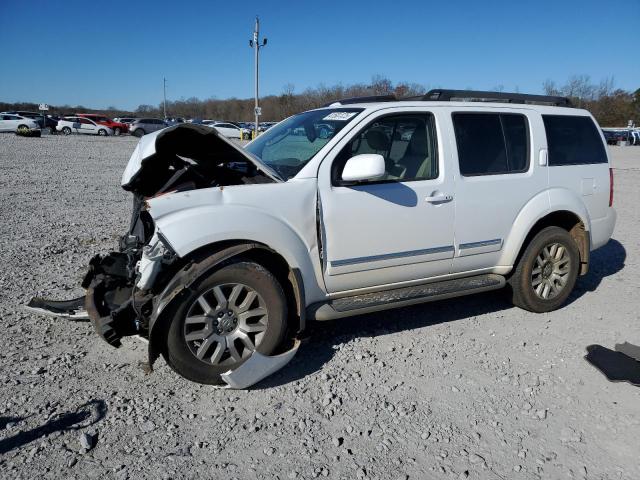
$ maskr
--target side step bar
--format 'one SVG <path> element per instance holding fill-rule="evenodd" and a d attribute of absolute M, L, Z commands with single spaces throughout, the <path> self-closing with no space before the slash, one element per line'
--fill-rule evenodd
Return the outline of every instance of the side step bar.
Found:
<path fill-rule="evenodd" d="M 320 321 L 367 313 L 404 306 L 433 301 L 503 288 L 506 282 L 503 276 L 495 274 L 484 274 L 475 276 L 406 287 L 333 299 L 326 303 L 317 304 L 310 306 L 310 317 Z"/>

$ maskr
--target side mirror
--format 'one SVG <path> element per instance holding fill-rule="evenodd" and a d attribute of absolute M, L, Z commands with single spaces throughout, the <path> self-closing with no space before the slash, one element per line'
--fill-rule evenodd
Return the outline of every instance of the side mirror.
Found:
<path fill-rule="evenodd" d="M 342 175 L 342 180 L 348 182 L 372 180 L 378 179 L 384 176 L 386 171 L 384 156 L 377 154 L 361 154 L 350 158 L 346 163 Z"/>

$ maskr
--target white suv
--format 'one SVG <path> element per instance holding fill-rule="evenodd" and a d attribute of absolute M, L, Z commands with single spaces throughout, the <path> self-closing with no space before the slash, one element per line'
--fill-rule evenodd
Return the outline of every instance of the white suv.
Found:
<path fill-rule="evenodd" d="M 574 287 L 578 275 L 587 274 L 590 252 L 608 243 L 617 217 L 612 207 L 613 183 L 603 134 L 588 111 L 570 108 L 565 98 L 502 93 L 436 90 L 422 97 L 400 101 L 384 97 L 345 100 L 285 119 L 242 149 L 210 127 L 184 124 L 145 136 L 134 151 L 122 179 L 122 187 L 135 195 L 134 213 L 129 232 L 122 239 L 119 252 L 94 258 L 84 282 L 87 310 L 100 336 L 117 347 L 122 336 L 137 334 L 149 339 L 150 365 L 161 353 L 176 372 L 196 382 L 249 385 L 285 363 L 295 351 L 292 342 L 310 320 L 326 320 L 507 287 L 515 305 L 531 311 L 544 313 L 561 307 Z M 330 126 L 326 135 L 317 134 L 320 126 Z"/>

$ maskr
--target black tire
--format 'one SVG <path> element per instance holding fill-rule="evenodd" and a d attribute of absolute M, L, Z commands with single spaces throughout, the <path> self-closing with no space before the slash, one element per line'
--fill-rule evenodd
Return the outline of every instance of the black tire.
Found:
<path fill-rule="evenodd" d="M 556 310 L 565 302 L 575 285 L 580 267 L 580 256 L 578 247 L 575 241 L 567 231 L 559 227 L 552 226 L 544 229 L 537 234 L 530 242 L 523 253 L 509 281 L 513 304 L 528 311 L 540 313 Z"/>
<path fill-rule="evenodd" d="M 121 129 L 119 127 L 115 127 L 114 130 L 114 135 L 116 136 L 120 136 L 121 134 Z"/>
<path fill-rule="evenodd" d="M 107 136 L 107 131 L 103 129 L 99 129 L 98 134 L 100 136 Z"/>
<path fill-rule="evenodd" d="M 209 343 L 210 358 L 201 359 L 196 356 L 195 347 L 187 341 L 188 329 L 193 327 L 186 321 L 189 314 L 202 297 L 209 294 L 216 287 L 228 288 L 230 284 L 241 284 L 256 292 L 260 303 L 266 308 L 267 315 L 266 328 L 259 341 L 254 339 L 256 346 L 262 354 L 269 355 L 281 344 L 287 328 L 287 303 L 281 285 L 270 272 L 260 265 L 250 261 L 238 261 L 226 265 L 208 276 L 198 280 L 191 290 L 179 304 L 170 306 L 167 314 L 172 320 L 167 332 L 166 347 L 164 354 L 165 359 L 172 369 L 188 380 L 204 384 L 218 384 L 222 382 L 220 374 L 237 368 L 251 356 L 253 350 L 249 349 L 243 352 L 241 360 L 237 361 L 232 358 L 228 349 L 223 352 L 224 365 L 211 363 L 218 347 L 216 343 Z M 208 318 L 215 319 L 219 318 L 217 313 L 212 313 Z M 228 335 L 232 336 L 235 331 L 240 328 L 239 324 Z M 217 328 L 221 328 L 222 322 L 216 322 Z M 216 297 L 207 297 L 214 301 Z M 205 344 L 204 339 L 199 345 Z M 241 341 L 240 346 L 245 348 Z M 217 305 L 215 311 L 219 311 Z"/>
<path fill-rule="evenodd" d="M 142 128 L 139 128 L 134 131 L 133 135 L 139 138 L 143 137 L 146 133 Z"/>
<path fill-rule="evenodd" d="M 68 127 L 63 127 L 62 132 L 65 135 L 70 135 L 72 132 L 70 128 Z"/>

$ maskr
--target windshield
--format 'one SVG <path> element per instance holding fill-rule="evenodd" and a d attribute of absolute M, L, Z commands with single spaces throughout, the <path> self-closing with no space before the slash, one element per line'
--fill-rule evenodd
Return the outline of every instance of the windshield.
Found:
<path fill-rule="evenodd" d="M 349 108 L 341 108 L 339 109 L 326 109 L 310 111 L 293 116 L 269 129 L 246 147 L 247 150 L 261 159 L 263 163 L 270 167 L 286 180 L 295 176 L 321 148 L 343 128 L 355 118 L 363 109 Z"/>

